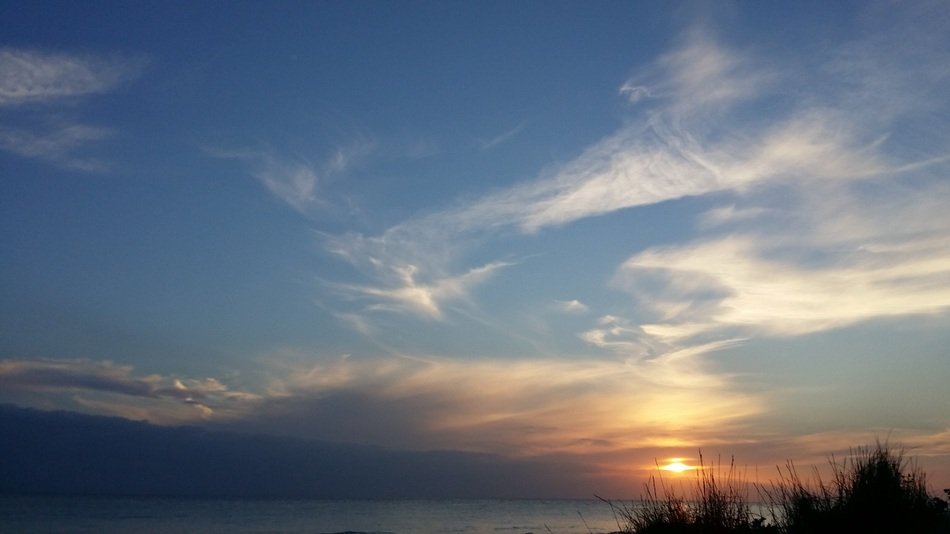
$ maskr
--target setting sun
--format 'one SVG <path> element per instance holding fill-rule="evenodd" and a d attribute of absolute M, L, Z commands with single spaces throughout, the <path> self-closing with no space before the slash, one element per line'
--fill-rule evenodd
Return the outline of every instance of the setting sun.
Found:
<path fill-rule="evenodd" d="M 683 463 L 682 459 L 678 458 L 670 459 L 670 463 L 660 467 L 661 470 L 668 471 L 676 473 L 681 473 L 690 470 L 695 469 L 695 467 Z"/>

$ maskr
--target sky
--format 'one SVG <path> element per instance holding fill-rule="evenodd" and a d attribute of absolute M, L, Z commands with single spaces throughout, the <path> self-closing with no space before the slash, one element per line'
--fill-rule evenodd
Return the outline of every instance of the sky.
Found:
<path fill-rule="evenodd" d="M 16 2 L 1 0 L 0 16 L 0 403 L 181 425 L 417 451 L 487 454 L 512 462 L 564 466 L 579 478 L 562 482 L 563 495 L 634 493 L 651 470 L 674 460 L 695 466 L 699 452 L 735 457 L 738 464 L 769 473 L 789 459 L 806 466 L 879 439 L 902 446 L 928 471 L 934 488 L 950 487 L 950 24 L 950 13 L 942 2 L 714 2 Z"/>

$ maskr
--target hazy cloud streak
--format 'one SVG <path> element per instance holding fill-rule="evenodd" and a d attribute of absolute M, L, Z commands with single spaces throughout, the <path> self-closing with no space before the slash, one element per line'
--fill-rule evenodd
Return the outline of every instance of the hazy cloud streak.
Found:
<path fill-rule="evenodd" d="M 511 140 L 513 138 L 524 129 L 526 123 L 522 122 L 513 128 L 487 140 L 479 140 L 480 150 L 487 151 L 492 149 Z"/>
<path fill-rule="evenodd" d="M 92 157 L 77 155 L 82 149 L 113 136 L 114 130 L 77 124 L 68 124 L 44 133 L 35 133 L 28 131 L 7 128 L 0 126 L 0 148 L 17 154 L 24 157 L 42 159 L 67 168 L 84 171 L 103 171 L 108 169 L 110 165 L 102 160 Z"/>
<path fill-rule="evenodd" d="M 50 107 L 68 105 L 71 101 L 97 94 L 107 93 L 138 77 L 144 66 L 144 60 L 129 57 L 77 55 L 11 48 L 0 48 L 0 107 L 7 108 L 8 113 L 0 127 L 0 148 L 23 157 L 39 159 L 67 169 L 91 172 L 107 171 L 111 166 L 106 160 L 83 154 L 90 147 L 116 134 L 114 129 L 92 126 L 50 115 Z M 22 125 L 15 127 L 6 125 L 14 122 Z"/>
<path fill-rule="evenodd" d="M 339 290 L 350 294 L 380 299 L 381 303 L 370 305 L 371 310 L 406 311 L 432 319 L 443 320 L 443 307 L 448 302 L 465 300 L 471 288 L 489 278 L 493 272 L 510 264 L 502 262 L 494 262 L 471 270 L 460 275 L 435 279 L 430 283 L 421 283 L 416 280 L 417 268 L 412 265 L 394 269 L 394 276 L 397 280 L 392 288 L 381 288 L 368 286 L 342 285 L 334 286 Z"/>
<path fill-rule="evenodd" d="M 121 84 L 137 77 L 142 69 L 143 61 L 116 56 L 112 57 L 85 56 L 9 48 L 0 48 L 0 106 L 12 106 L 108 92 Z"/>
<path fill-rule="evenodd" d="M 336 149 L 322 164 L 315 164 L 308 159 L 299 155 L 287 155 L 270 148 L 244 149 L 228 149 L 205 147 L 205 152 L 215 158 L 243 161 L 247 164 L 249 173 L 256 179 L 276 198 L 302 214 L 307 215 L 315 208 L 325 205 L 326 199 L 321 196 L 321 188 L 325 182 L 342 173 L 374 149 L 374 143 L 367 141 Z"/>

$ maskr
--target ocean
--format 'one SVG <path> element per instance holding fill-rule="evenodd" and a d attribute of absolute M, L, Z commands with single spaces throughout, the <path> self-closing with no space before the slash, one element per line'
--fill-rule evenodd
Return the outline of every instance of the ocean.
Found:
<path fill-rule="evenodd" d="M 0 496 L 0 533 L 62 533 L 85 532 L 110 533 L 171 533 L 194 532 L 247 533 L 297 533 L 320 534 L 348 532 L 408 534 L 415 533 L 425 534 L 462 533 L 471 534 L 506 533 L 601 534 L 616 531 L 619 527 L 608 505 L 596 500 L 299 500 L 76 497 Z"/>

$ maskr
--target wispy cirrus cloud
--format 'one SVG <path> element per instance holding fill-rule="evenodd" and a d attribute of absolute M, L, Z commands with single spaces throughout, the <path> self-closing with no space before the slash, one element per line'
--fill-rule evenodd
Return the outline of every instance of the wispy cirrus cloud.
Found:
<path fill-rule="evenodd" d="M 703 139 L 701 131 L 707 130 L 706 117 L 692 115 L 692 100 L 684 110 L 676 103 L 651 115 L 646 124 L 636 123 L 595 144 L 574 160 L 558 169 L 554 175 L 492 195 L 446 217 L 463 229 L 488 228 L 513 225 L 529 233 L 620 210 L 688 197 L 727 191 L 742 192 L 777 181 L 802 180 L 845 180 L 871 177 L 897 168 L 878 150 L 876 142 L 856 135 L 857 125 L 828 111 L 807 110 L 773 124 L 755 127 L 756 133 L 727 132 Z M 726 95 L 719 95 L 714 102 L 725 106 Z"/>
<path fill-rule="evenodd" d="M 261 162 L 260 166 L 252 174 L 267 188 L 270 193 L 296 210 L 304 213 L 318 200 L 317 191 L 319 178 L 312 164 L 304 161 L 280 161 L 274 158 L 266 157 Z"/>
<path fill-rule="evenodd" d="M 325 204 L 325 199 L 321 197 L 321 189 L 325 184 L 346 171 L 353 165 L 374 150 L 375 143 L 364 140 L 350 145 L 339 147 L 320 163 L 314 163 L 308 158 L 298 154 L 289 155 L 272 148 L 252 148 L 236 149 L 205 147 L 204 151 L 212 157 L 242 161 L 247 164 L 249 173 L 256 179 L 276 198 L 303 214 L 308 214 L 314 209 Z"/>
<path fill-rule="evenodd" d="M 99 172 L 108 170 L 112 165 L 101 158 L 85 154 L 87 149 L 113 136 L 115 132 L 111 129 L 77 124 L 65 124 L 45 132 L 35 132 L 4 127 L 0 125 L 0 148 L 17 154 L 24 157 L 41 159 L 66 168 L 90 172 Z"/>
<path fill-rule="evenodd" d="M 862 134 L 848 115 L 823 111 L 814 106 L 793 109 L 774 121 L 759 123 L 743 119 L 755 106 L 764 105 L 779 82 L 781 73 L 746 55 L 725 48 L 701 32 L 693 32 L 678 49 L 660 58 L 635 80 L 626 82 L 623 87 L 649 87 L 650 105 L 640 120 L 632 121 L 613 134 L 593 144 L 574 159 L 531 180 L 465 203 L 407 220 L 374 237 L 356 233 L 326 237 L 326 249 L 352 263 L 370 281 L 357 287 L 363 296 L 379 298 L 381 309 L 394 301 L 394 295 L 425 295 L 415 285 L 460 277 L 471 268 L 464 265 L 464 257 L 471 247 L 512 230 L 529 235 L 587 218 L 691 196 L 726 192 L 745 194 L 774 183 L 863 179 L 880 174 L 892 166 L 877 140 Z M 434 316 L 431 306 L 401 306 L 406 312 Z"/>
<path fill-rule="evenodd" d="M 338 284 L 335 288 L 352 296 L 362 296 L 376 299 L 381 302 L 368 306 L 371 311 L 406 311 L 426 318 L 440 320 L 444 318 L 444 306 L 451 302 L 465 300 L 471 289 L 488 278 L 496 271 L 511 264 L 504 262 L 493 262 L 482 266 L 478 267 L 456 276 L 449 276 L 438 278 L 426 283 L 416 280 L 418 269 L 412 265 L 394 268 L 392 273 L 394 280 L 390 287 L 380 287 Z"/>
<path fill-rule="evenodd" d="M 268 192 L 297 211 L 305 214 L 320 201 L 317 190 L 320 183 L 320 176 L 315 165 L 303 157 L 278 155 L 273 149 L 229 149 L 205 147 L 203 151 L 215 158 L 241 161 L 247 163 L 249 173 L 268 190 Z M 334 157 L 324 167 L 331 169 L 345 164 L 340 157 Z"/>
<path fill-rule="evenodd" d="M 525 122 L 521 122 L 516 126 L 502 133 L 488 139 L 483 140 L 479 140 L 479 146 L 480 150 L 485 151 L 491 150 L 500 145 L 509 141 L 521 132 L 527 124 Z"/>
<path fill-rule="evenodd" d="M 891 135 L 916 108 L 912 93 L 900 93 L 888 80 L 914 77 L 911 72 L 867 69 L 847 73 L 879 89 L 875 97 L 901 103 L 888 106 L 893 113 L 868 119 L 866 112 L 849 103 L 848 90 L 864 85 L 850 83 L 829 92 L 811 78 L 804 84 L 794 64 L 783 65 L 720 45 L 707 31 L 689 31 L 679 46 L 641 70 L 621 86 L 621 93 L 645 105 L 637 118 L 591 146 L 569 162 L 545 171 L 539 177 L 460 205 L 404 221 L 375 237 L 352 234 L 327 239 L 327 247 L 358 266 L 374 265 L 363 271 L 386 288 L 386 278 L 373 270 L 402 272 L 410 266 L 423 266 L 435 278 L 461 272 L 466 248 L 514 230 L 530 235 L 592 217 L 692 196 L 729 195 L 730 207 L 742 199 L 759 199 L 782 190 L 797 192 L 833 188 L 837 194 L 867 185 L 902 179 L 908 169 L 945 162 L 941 153 L 912 158 Z M 708 212 L 704 223 L 707 229 L 767 215 L 772 206 L 744 202 L 741 207 Z M 839 52 L 829 52 L 822 67 L 811 71 L 840 80 Z M 932 57 L 914 68 L 940 63 L 940 58 Z M 944 83 L 931 73 L 927 83 Z"/>
<path fill-rule="evenodd" d="M 56 110 L 66 107 L 73 108 L 84 98 L 108 93 L 133 80 L 141 74 L 145 64 L 144 59 L 127 56 L 101 56 L 46 52 L 38 50 L 0 47 L 0 108 L 6 112 L 0 127 L 0 149 L 28 158 L 38 159 L 63 168 L 88 172 L 108 171 L 112 165 L 107 159 L 90 154 L 90 150 L 116 134 L 114 129 L 88 125 L 74 119 L 63 119 Z"/>
<path fill-rule="evenodd" d="M 67 98 L 106 93 L 135 78 L 140 74 L 145 62 L 141 59 L 118 56 L 100 56 L 57 53 L 7 47 L 0 49 L 0 106 L 17 106 L 32 103 L 56 101 Z"/>

